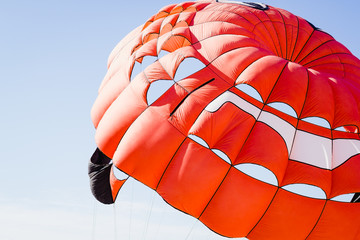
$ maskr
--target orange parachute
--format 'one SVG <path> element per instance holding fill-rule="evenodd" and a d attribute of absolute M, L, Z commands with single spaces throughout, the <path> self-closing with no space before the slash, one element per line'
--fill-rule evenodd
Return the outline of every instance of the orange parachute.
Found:
<path fill-rule="evenodd" d="M 360 239 L 360 135 L 360 61 L 330 35 L 316 28 L 307 21 L 284 10 L 258 3 L 225 2 L 221 0 L 190 2 L 165 7 L 143 25 L 132 32 L 117 45 L 109 57 L 108 71 L 100 87 L 98 96 L 92 110 L 92 120 L 96 129 L 96 143 L 98 147 L 89 164 L 92 191 L 97 199 L 104 203 L 113 203 L 122 185 L 129 176 L 152 188 L 170 205 L 198 219 L 214 232 L 227 237 L 245 237 L 252 239 Z M 115 169 L 125 174 L 120 180 L 114 174 Z"/>

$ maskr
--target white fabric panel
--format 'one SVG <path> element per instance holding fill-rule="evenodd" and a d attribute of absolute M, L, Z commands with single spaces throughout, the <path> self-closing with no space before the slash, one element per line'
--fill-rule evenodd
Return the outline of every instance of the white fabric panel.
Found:
<path fill-rule="evenodd" d="M 235 166 L 235 168 L 249 176 L 261 181 L 276 186 L 278 186 L 278 181 L 275 174 L 273 172 L 266 168 L 260 165 L 249 163 L 243 163 Z"/>
<path fill-rule="evenodd" d="M 332 156 L 331 147 L 332 143 L 331 139 L 330 139 L 312 134 L 299 130 L 297 130 L 295 137 L 294 143 L 290 157 L 291 159 L 308 164 L 322 168 L 327 169 L 331 169 L 332 165 L 331 162 Z"/>
<path fill-rule="evenodd" d="M 334 201 L 343 202 L 348 202 L 350 203 L 355 194 L 354 193 L 351 193 L 347 194 L 343 194 L 330 199 L 330 200 Z"/>
<path fill-rule="evenodd" d="M 222 151 L 218 149 L 211 149 L 215 154 L 231 165 L 232 163 L 229 157 Z"/>
<path fill-rule="evenodd" d="M 303 184 L 290 184 L 288 185 L 282 187 L 282 188 L 288 191 L 304 196 L 319 199 L 325 199 L 327 198 L 325 193 L 322 189 L 318 187 L 313 185 Z"/>
<path fill-rule="evenodd" d="M 250 103 L 241 98 L 237 95 L 229 91 L 226 91 L 211 102 L 205 109 L 206 111 L 213 112 L 217 111 L 225 102 L 230 102 L 232 103 L 244 111 L 250 114 L 256 118 L 258 118 L 259 114 L 260 114 L 261 110 Z"/>
<path fill-rule="evenodd" d="M 286 143 L 289 155 L 290 155 L 291 148 L 293 141 L 296 129 L 290 124 L 282 119 L 271 113 L 264 111 L 260 114 L 258 121 L 260 121 L 266 124 L 271 127 L 281 135 L 285 142 Z"/>
<path fill-rule="evenodd" d="M 199 137 L 195 135 L 191 134 L 189 134 L 188 137 L 189 138 L 201 145 L 205 147 L 205 148 L 209 148 L 209 146 L 206 142 L 206 141 Z"/>
<path fill-rule="evenodd" d="M 360 154 L 360 142 L 359 140 L 351 139 L 336 139 L 333 141 L 334 147 L 333 145 L 334 150 L 333 155 L 334 153 L 333 159 L 332 168 L 335 168 L 339 166 L 344 163 L 344 162 L 350 158 L 355 155 Z"/>
<path fill-rule="evenodd" d="M 172 80 L 158 80 L 153 82 L 152 82 L 147 92 L 146 98 L 147 96 L 147 101 L 148 105 L 150 105 L 156 101 L 158 99 L 175 84 L 174 83 Z"/>
<path fill-rule="evenodd" d="M 206 65 L 199 60 L 195 58 L 191 57 L 187 58 L 185 58 L 180 64 L 177 69 L 174 77 L 174 81 L 176 82 L 181 80 L 197 72 L 206 67 Z"/>
<path fill-rule="evenodd" d="M 243 84 L 239 84 L 235 86 L 238 89 L 246 94 L 259 101 L 263 103 L 262 97 L 261 96 L 257 90 L 250 85 L 242 83 Z"/>

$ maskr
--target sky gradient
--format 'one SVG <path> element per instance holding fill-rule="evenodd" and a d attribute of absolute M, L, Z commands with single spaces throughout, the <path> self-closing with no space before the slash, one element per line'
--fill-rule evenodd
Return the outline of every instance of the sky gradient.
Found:
<path fill-rule="evenodd" d="M 106 71 L 107 57 L 114 46 L 130 31 L 143 23 L 161 8 L 176 1 L 156 0 L 152 1 L 88 0 L 37 0 L 31 1 L 15 0 L 13 1 L 0 1 L 0 27 L 2 34 L 0 41 L 0 72 L 1 86 L 0 103 L 1 115 L 0 122 L 1 130 L 0 147 L 1 153 L 0 184 L 0 239 L 7 240 L 30 239 L 45 240 L 70 239 L 120 239 L 122 228 L 114 230 L 113 223 L 130 228 L 136 226 L 135 219 L 131 226 L 122 221 L 127 218 L 118 214 L 126 212 L 126 204 L 119 206 L 115 218 L 113 207 L 105 207 L 97 204 L 91 195 L 87 175 L 87 161 L 95 149 L 94 136 L 95 131 L 90 120 L 90 110 L 97 94 L 97 90 Z M 263 0 L 264 3 L 285 9 L 306 19 L 311 23 L 329 33 L 337 40 L 345 45 L 355 56 L 360 57 L 360 37 L 357 1 L 351 0 L 347 2 L 322 0 L 313 1 Z M 142 206 L 134 207 L 137 203 L 131 203 L 135 197 L 128 196 L 120 200 L 139 210 Z M 151 236 L 151 230 L 146 230 L 142 234 Z M 189 239 L 200 239 L 193 235 Z M 155 206 L 159 200 L 155 196 Z M 147 193 L 145 198 L 153 193 Z"/>

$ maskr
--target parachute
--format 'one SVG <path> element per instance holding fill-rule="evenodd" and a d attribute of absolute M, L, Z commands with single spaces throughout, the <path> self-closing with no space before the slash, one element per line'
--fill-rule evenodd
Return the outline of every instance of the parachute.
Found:
<path fill-rule="evenodd" d="M 330 35 L 303 19 L 284 10 L 263 4 L 220 0 L 188 2 L 166 6 L 122 40 L 110 54 L 107 73 L 101 84 L 91 115 L 96 131 L 95 137 L 97 148 L 89 164 L 89 173 L 93 195 L 104 204 L 114 203 L 120 189 L 130 176 L 154 190 L 171 206 L 198 219 L 214 232 L 230 238 L 246 237 L 252 239 L 360 239 L 360 61 Z"/>

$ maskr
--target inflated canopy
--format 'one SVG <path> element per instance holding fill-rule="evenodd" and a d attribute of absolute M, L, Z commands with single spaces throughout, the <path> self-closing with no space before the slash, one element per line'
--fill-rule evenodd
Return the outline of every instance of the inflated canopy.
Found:
<path fill-rule="evenodd" d="M 197 218 L 212 230 L 226 237 L 246 237 L 252 239 L 360 239 L 360 135 L 360 61 L 330 35 L 316 28 L 307 21 L 284 10 L 262 4 L 230 1 L 197 1 L 171 5 L 162 9 L 144 24 L 133 31 L 118 44 L 109 57 L 108 71 L 100 87 L 98 96 L 92 110 L 92 120 L 96 129 L 96 143 L 98 147 L 90 162 L 89 172 L 95 197 L 103 203 L 113 203 L 123 183 L 131 176 L 156 191 L 164 200 L 175 208 Z"/>

